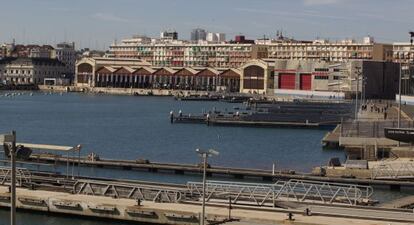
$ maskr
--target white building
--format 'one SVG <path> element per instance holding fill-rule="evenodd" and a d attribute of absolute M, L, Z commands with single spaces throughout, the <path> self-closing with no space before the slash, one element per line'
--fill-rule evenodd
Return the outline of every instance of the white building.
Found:
<path fill-rule="evenodd" d="M 408 42 L 395 42 L 397 43 L 393 43 L 393 58 L 395 62 L 401 62 L 403 63 L 414 62 L 414 45 Z"/>
<path fill-rule="evenodd" d="M 18 85 L 25 84 L 44 84 L 46 79 L 61 79 L 65 71 L 65 65 L 56 59 L 46 58 L 31 58 L 22 57 L 18 58 L 5 58 L 0 61 L 0 82 L 7 84 L 14 84 Z"/>
<path fill-rule="evenodd" d="M 207 35 L 206 40 L 209 42 L 216 42 L 220 43 L 221 42 L 225 42 L 225 34 L 223 33 L 215 33 L 209 32 Z"/>
<path fill-rule="evenodd" d="M 75 42 L 69 43 L 62 42 L 64 43 L 58 43 L 55 49 L 55 57 L 60 61 L 65 64 L 66 72 L 66 76 L 71 77 L 73 76 L 75 72 L 76 55 L 75 46 Z"/>

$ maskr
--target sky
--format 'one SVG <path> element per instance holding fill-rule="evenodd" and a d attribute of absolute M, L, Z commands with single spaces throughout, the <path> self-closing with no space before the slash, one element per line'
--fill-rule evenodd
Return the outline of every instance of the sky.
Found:
<path fill-rule="evenodd" d="M 227 39 L 232 39 L 235 35 L 242 34 L 251 39 L 265 37 L 275 37 L 277 30 L 283 30 L 284 35 L 297 39 L 306 40 L 318 38 L 337 40 L 352 38 L 359 40 L 368 35 L 373 36 L 377 42 L 405 42 L 409 40 L 408 31 L 414 30 L 414 0 L 0 0 L 0 43 L 6 42 L 10 43 L 14 39 L 19 43 L 53 44 L 63 41 L 74 41 L 79 48 L 107 49 L 110 44 L 136 34 L 158 37 L 161 30 L 172 29 L 177 30 L 180 39 L 189 39 L 191 30 L 200 27 L 212 32 L 225 32 Z"/>

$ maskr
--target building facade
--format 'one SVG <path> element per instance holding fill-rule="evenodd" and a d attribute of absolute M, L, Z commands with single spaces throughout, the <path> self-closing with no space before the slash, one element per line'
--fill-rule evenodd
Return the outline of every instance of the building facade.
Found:
<path fill-rule="evenodd" d="M 64 42 L 56 45 L 55 52 L 55 57 L 64 64 L 65 64 L 66 71 L 65 72 L 67 77 L 71 79 L 72 79 L 75 73 L 76 53 L 75 48 L 75 44 L 74 42 L 70 43 L 66 43 Z"/>
<path fill-rule="evenodd" d="M 123 66 L 128 66 L 132 68 L 136 68 L 146 66 L 150 66 L 150 64 L 146 62 L 139 59 L 127 59 L 115 58 L 93 57 L 84 57 L 76 62 L 75 73 L 75 85 L 85 87 L 95 87 L 95 81 L 97 81 L 97 76 L 96 71 L 101 68 L 106 66 L 110 66 L 114 68 L 119 68 Z"/>
<path fill-rule="evenodd" d="M 226 41 L 225 34 L 223 33 L 217 33 L 209 32 L 208 34 L 207 32 L 206 41 L 208 42 L 217 43 L 221 43 Z"/>
<path fill-rule="evenodd" d="M 191 41 L 196 42 L 200 40 L 206 40 L 207 34 L 206 30 L 200 28 L 196 28 L 191 31 L 190 37 Z"/>
<path fill-rule="evenodd" d="M 395 62 L 408 63 L 413 63 L 414 61 L 414 45 L 408 42 L 395 42 L 397 43 L 393 43 L 393 58 Z"/>
<path fill-rule="evenodd" d="M 220 69 L 205 67 L 155 67 L 138 60 L 106 60 L 103 58 L 98 59 L 90 58 L 83 58 L 76 63 L 76 85 L 86 87 L 128 88 L 163 89 L 194 90 L 213 91 L 220 90 L 232 92 L 238 92 L 240 88 L 240 71 L 234 68 Z"/>
<path fill-rule="evenodd" d="M 32 84 L 36 85 L 45 83 L 45 79 L 61 79 L 65 71 L 65 65 L 56 59 L 44 58 L 35 58 L 21 57 L 19 58 L 4 58 L 0 60 L 0 78 L 1 82 L 5 84 L 22 85 Z"/>
<path fill-rule="evenodd" d="M 378 60 L 393 61 L 393 46 L 390 44 L 381 44 L 370 42 L 365 42 L 359 43 L 352 41 L 343 41 L 334 43 L 322 40 L 316 40 L 318 41 L 306 42 L 291 41 L 287 42 L 283 41 L 279 42 L 274 42 L 266 44 L 268 51 L 268 58 L 277 59 L 306 60 L 319 60 L 335 62 L 342 62 L 355 59 L 368 60 Z"/>
<path fill-rule="evenodd" d="M 171 67 L 212 67 L 233 68 L 237 68 L 252 59 L 267 57 L 267 50 L 264 46 L 252 44 L 209 43 L 199 44 L 184 42 L 158 43 L 142 43 L 137 40 L 134 42 L 128 40 L 119 44 L 114 44 L 110 46 L 109 52 L 109 56 L 117 58 L 138 58 L 146 61 L 150 63 L 154 66 Z"/>
<path fill-rule="evenodd" d="M 393 99 L 398 90 L 399 63 L 367 60 L 355 60 L 339 63 L 321 61 L 301 60 L 253 60 L 245 64 L 241 69 L 241 79 L 240 92 L 245 93 L 257 93 L 262 94 L 283 93 L 279 90 L 290 90 L 285 93 L 311 95 L 315 92 L 326 92 L 333 93 L 332 96 L 336 93 L 343 93 L 348 96 L 352 96 L 357 90 L 367 98 L 376 98 Z"/>
<path fill-rule="evenodd" d="M 22 45 L 13 43 L 11 44 L 4 44 L 0 46 L 0 58 L 13 57 L 20 57 L 24 58 L 28 57 L 33 58 L 53 58 L 54 56 L 54 49 L 52 46 L 48 45 Z"/>
<path fill-rule="evenodd" d="M 164 31 L 160 33 L 160 38 L 163 40 L 178 40 L 178 33 L 175 31 L 170 30 L 172 31 L 167 30 L 169 31 Z"/>

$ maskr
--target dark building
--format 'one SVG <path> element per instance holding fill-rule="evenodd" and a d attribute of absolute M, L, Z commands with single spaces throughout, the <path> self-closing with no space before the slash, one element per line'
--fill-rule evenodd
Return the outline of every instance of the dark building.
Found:
<path fill-rule="evenodd" d="M 207 33 L 204 29 L 196 28 L 198 29 L 193 29 L 191 32 L 191 40 L 193 41 L 206 40 Z"/>
<path fill-rule="evenodd" d="M 362 89 L 362 93 L 365 93 L 365 97 L 368 99 L 395 99 L 395 95 L 398 94 L 399 88 L 399 78 L 400 64 L 391 62 L 369 61 L 362 61 L 362 68 L 364 80 Z"/>
<path fill-rule="evenodd" d="M 236 37 L 235 35 L 235 40 L 231 42 L 234 42 L 232 43 L 245 44 L 253 44 L 256 42 L 253 40 L 246 39 L 244 35 L 237 35 Z"/>

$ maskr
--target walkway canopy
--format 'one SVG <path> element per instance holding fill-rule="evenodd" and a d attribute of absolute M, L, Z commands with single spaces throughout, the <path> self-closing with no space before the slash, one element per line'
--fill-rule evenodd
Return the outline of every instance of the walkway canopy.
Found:
<path fill-rule="evenodd" d="M 80 144 L 76 146 L 68 146 L 54 145 L 42 144 L 24 143 L 16 142 L 16 146 L 23 146 L 32 150 L 33 151 L 37 151 L 41 152 L 44 151 L 48 152 L 52 152 L 55 154 L 59 154 L 65 155 L 66 153 L 67 161 L 66 175 L 68 178 L 69 174 L 69 155 L 72 154 L 72 158 L 74 159 L 75 157 L 74 155 L 77 151 L 78 155 L 78 171 L 79 173 L 80 159 L 80 152 L 82 147 Z M 10 137 L 12 136 L 8 135 L 1 135 L 0 133 L 0 145 L 4 146 L 5 150 L 8 148 L 10 149 L 10 146 L 13 141 Z M 73 177 L 75 163 L 74 162 L 75 160 L 72 160 L 72 175 Z"/>

